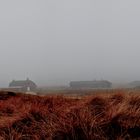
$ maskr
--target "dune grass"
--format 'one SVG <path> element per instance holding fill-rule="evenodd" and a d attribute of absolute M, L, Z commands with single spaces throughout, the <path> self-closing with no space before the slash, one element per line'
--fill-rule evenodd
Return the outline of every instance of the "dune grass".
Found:
<path fill-rule="evenodd" d="M 140 95 L 133 93 L 129 94 L 124 91 L 116 90 L 111 93 L 107 93 L 104 91 L 101 92 L 104 94 L 98 94 L 83 96 L 80 98 L 72 98 L 64 96 L 36 96 L 32 95 L 18 94 L 11 92 L 0 92 L 0 140 L 132 140 L 136 140 L 140 139 Z"/>

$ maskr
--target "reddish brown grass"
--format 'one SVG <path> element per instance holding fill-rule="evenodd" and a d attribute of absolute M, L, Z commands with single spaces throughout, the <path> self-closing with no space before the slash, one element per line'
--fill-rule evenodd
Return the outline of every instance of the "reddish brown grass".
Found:
<path fill-rule="evenodd" d="M 68 98 L 65 96 L 45 96 L 43 97 L 30 95 L 11 93 L 13 92 L 1 92 L 0 95 L 0 140 L 63 140 L 128 140 L 132 139 L 133 140 L 140 139 L 140 95 L 136 94 L 129 94 L 124 91 L 117 90 L 112 93 L 113 94 L 102 91 L 103 94 L 99 94 L 94 95 L 84 96 L 78 99 L 76 98 Z"/>

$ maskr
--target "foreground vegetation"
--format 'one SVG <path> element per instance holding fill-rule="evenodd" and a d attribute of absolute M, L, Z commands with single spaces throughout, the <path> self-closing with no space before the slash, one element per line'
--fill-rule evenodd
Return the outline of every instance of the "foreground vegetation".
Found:
<path fill-rule="evenodd" d="M 117 90 L 110 93 L 103 91 L 99 94 L 90 95 L 79 98 L 76 97 L 74 98 L 63 96 L 37 96 L 21 94 L 17 94 L 12 92 L 0 92 L 0 140 L 127 140 L 131 139 L 133 140 L 140 139 L 140 95 L 135 93 L 131 94 L 125 93 L 127 91 Z"/>

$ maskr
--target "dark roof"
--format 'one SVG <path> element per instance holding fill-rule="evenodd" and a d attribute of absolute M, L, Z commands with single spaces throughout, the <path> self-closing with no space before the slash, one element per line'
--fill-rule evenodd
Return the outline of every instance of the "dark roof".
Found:
<path fill-rule="evenodd" d="M 96 81 L 97 80 L 93 81 L 72 81 L 69 83 L 73 83 L 77 84 L 75 83 L 86 84 L 100 84 L 105 83 L 112 84 L 112 83 L 106 80 Z"/>
<path fill-rule="evenodd" d="M 99 87 L 111 87 L 112 83 L 106 80 L 96 81 L 97 80 L 93 81 L 74 81 L 70 82 L 70 86 L 73 87 L 96 87 L 94 88 Z"/>
<path fill-rule="evenodd" d="M 28 79 L 26 80 L 18 80 L 20 81 L 12 80 L 14 81 L 10 82 L 9 87 L 16 87 L 19 86 L 17 87 L 22 86 L 20 87 L 27 86 L 36 86 L 36 84 L 32 81 Z"/>
<path fill-rule="evenodd" d="M 134 81 L 128 84 L 130 87 L 135 87 L 140 86 L 140 81 Z"/>

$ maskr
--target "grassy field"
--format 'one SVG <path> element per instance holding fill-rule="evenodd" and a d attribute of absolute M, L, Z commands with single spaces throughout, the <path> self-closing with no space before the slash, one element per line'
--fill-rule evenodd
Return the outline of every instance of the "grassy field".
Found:
<path fill-rule="evenodd" d="M 99 90 L 95 91 L 77 91 L 65 92 L 65 94 L 60 96 L 56 95 L 40 96 L 33 95 L 29 95 L 11 92 L 1 91 L 0 94 L 0 140 L 132 140 L 136 140 L 140 139 L 140 92 L 131 90 Z M 78 96 L 81 92 L 83 96 Z M 77 96 L 71 96 L 75 94 Z M 77 92 L 77 94 L 74 93 Z"/>

